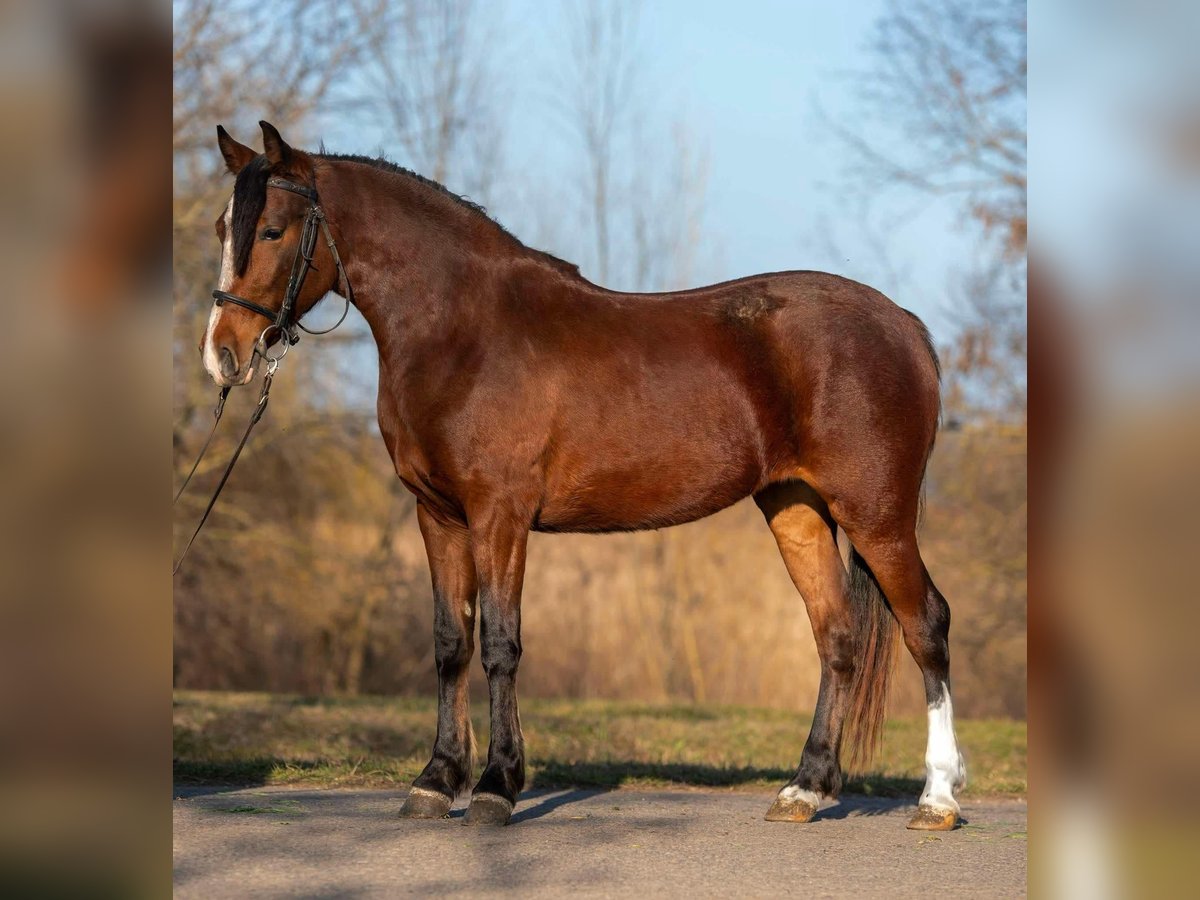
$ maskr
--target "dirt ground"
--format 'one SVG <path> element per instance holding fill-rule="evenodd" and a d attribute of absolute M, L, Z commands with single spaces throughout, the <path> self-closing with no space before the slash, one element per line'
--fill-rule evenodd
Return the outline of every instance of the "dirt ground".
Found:
<path fill-rule="evenodd" d="M 965 824 L 954 832 L 935 835 L 905 830 L 912 802 L 849 795 L 805 826 L 763 821 L 771 794 L 717 791 L 558 790 L 526 792 L 506 828 L 464 828 L 459 808 L 445 821 L 410 821 L 397 818 L 404 791 L 266 788 L 243 789 L 178 787 L 174 807 L 174 880 L 176 897 L 384 897 L 398 894 L 564 896 L 760 896 L 786 894 L 813 896 L 1024 896 L 1027 859 L 1027 804 L 1018 800 L 969 800 L 963 807 Z"/>

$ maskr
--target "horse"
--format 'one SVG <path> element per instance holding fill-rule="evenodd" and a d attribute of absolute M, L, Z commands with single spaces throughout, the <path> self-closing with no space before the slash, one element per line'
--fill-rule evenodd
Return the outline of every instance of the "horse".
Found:
<path fill-rule="evenodd" d="M 477 206 L 433 181 L 384 160 L 295 149 L 263 121 L 261 154 L 218 129 L 218 145 L 235 188 L 215 227 L 222 248 L 219 286 L 201 347 L 205 368 L 220 387 L 245 384 L 275 342 L 294 340 L 293 326 L 329 292 L 351 299 L 370 327 L 379 355 L 378 422 L 398 478 L 414 496 L 432 580 L 438 698 L 437 731 L 429 762 L 412 785 L 399 813 L 406 818 L 442 818 L 468 790 L 467 825 L 506 825 L 525 782 L 525 748 L 518 708 L 522 586 L 529 532 L 614 532 L 663 528 L 703 518 L 750 496 L 761 510 L 810 619 L 820 660 L 820 682 L 812 724 L 797 770 L 765 814 L 769 821 L 804 823 L 840 794 L 844 745 L 851 763 L 866 764 L 879 741 L 897 631 L 922 672 L 928 711 L 926 782 L 909 828 L 944 831 L 958 826 L 965 767 L 955 738 L 949 672 L 949 607 L 922 561 L 916 538 L 923 483 L 940 418 L 940 370 L 929 332 L 918 318 L 869 286 L 815 270 L 761 274 L 701 288 L 664 293 L 618 293 L 590 282 L 571 263 L 526 246 Z M 472 788 L 475 745 L 468 713 L 468 674 L 476 626 L 489 691 L 491 732 L 485 767 Z M 839 528 L 850 544 L 847 560 L 838 547 Z M 315 241 L 317 219 L 329 239 Z"/>

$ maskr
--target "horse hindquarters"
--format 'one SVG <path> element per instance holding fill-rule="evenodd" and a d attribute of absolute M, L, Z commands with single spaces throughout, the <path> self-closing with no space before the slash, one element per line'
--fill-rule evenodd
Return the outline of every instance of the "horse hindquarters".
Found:
<path fill-rule="evenodd" d="M 787 362 L 793 396 L 805 399 L 795 419 L 804 423 L 804 434 L 796 436 L 801 455 L 789 477 L 804 479 L 827 504 L 830 516 L 846 533 L 853 546 L 851 586 L 861 602 L 874 594 L 880 602 L 859 605 L 880 614 L 884 600 L 901 627 L 906 645 L 922 672 L 929 711 L 926 788 L 910 828 L 954 828 L 960 811 L 954 795 L 966 779 L 954 732 L 950 691 L 948 638 L 950 617 L 948 604 L 931 580 L 919 552 L 916 533 L 922 483 L 936 432 L 940 405 L 937 357 L 920 320 L 881 297 L 845 297 L 827 306 L 813 305 L 775 338 L 787 346 L 798 346 L 807 337 L 807 354 L 791 354 Z M 864 756 L 882 713 L 882 689 L 865 691 L 854 705 L 861 738 L 856 749 Z M 859 647 L 859 664 L 882 666 L 887 646 L 869 641 Z M 877 637 L 886 641 L 885 619 L 873 624 Z"/>

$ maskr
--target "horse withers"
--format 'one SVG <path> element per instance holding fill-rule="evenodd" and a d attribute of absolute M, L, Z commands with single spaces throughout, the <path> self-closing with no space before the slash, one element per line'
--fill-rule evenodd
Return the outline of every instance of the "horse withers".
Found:
<path fill-rule="evenodd" d="M 814 719 L 797 771 L 766 814 L 771 821 L 806 822 L 841 790 L 843 737 L 851 763 L 867 761 L 882 724 L 897 624 L 923 675 L 929 714 L 926 785 L 910 828 L 949 829 L 959 821 L 955 794 L 966 777 L 954 734 L 948 655 L 949 608 L 923 564 L 916 536 L 920 492 L 939 417 L 939 371 L 928 333 L 919 320 L 870 287 L 830 274 L 802 271 L 765 274 L 692 290 L 657 294 L 618 293 L 592 284 L 572 264 L 523 245 L 476 206 L 428 180 L 380 159 L 300 152 L 265 122 L 261 155 L 218 129 L 219 147 L 236 184 L 216 226 L 223 258 L 218 295 L 242 301 L 214 305 L 202 347 L 205 367 L 220 386 L 249 382 L 262 346 L 277 340 L 344 277 L 379 349 L 378 419 L 398 477 L 415 496 L 433 583 L 435 656 L 439 680 L 438 729 L 430 761 L 416 780 L 400 812 L 414 818 L 446 816 L 455 797 L 470 790 L 469 824 L 506 824 L 525 781 L 525 752 L 517 701 L 522 586 L 528 533 L 648 530 L 694 521 L 751 496 L 760 507 L 811 619 L 822 668 Z M 467 681 L 477 626 L 490 697 L 491 738 L 485 767 L 476 783 Z M 329 242 L 308 241 L 311 265 L 300 285 L 290 284 L 315 208 L 331 231 Z M 836 544 L 839 526 L 853 547 L 845 564 Z"/>

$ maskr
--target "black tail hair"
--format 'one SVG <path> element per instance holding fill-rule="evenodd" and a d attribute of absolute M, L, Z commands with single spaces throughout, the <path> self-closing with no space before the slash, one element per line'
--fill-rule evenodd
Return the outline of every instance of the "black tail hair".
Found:
<path fill-rule="evenodd" d="M 845 743 L 849 748 L 849 770 L 861 771 L 869 764 L 881 741 L 891 675 L 894 666 L 895 648 L 898 626 L 891 609 L 874 575 L 856 549 L 851 549 L 848 594 L 855 635 L 858 667 L 851 685 L 850 706 L 846 720 Z"/>

